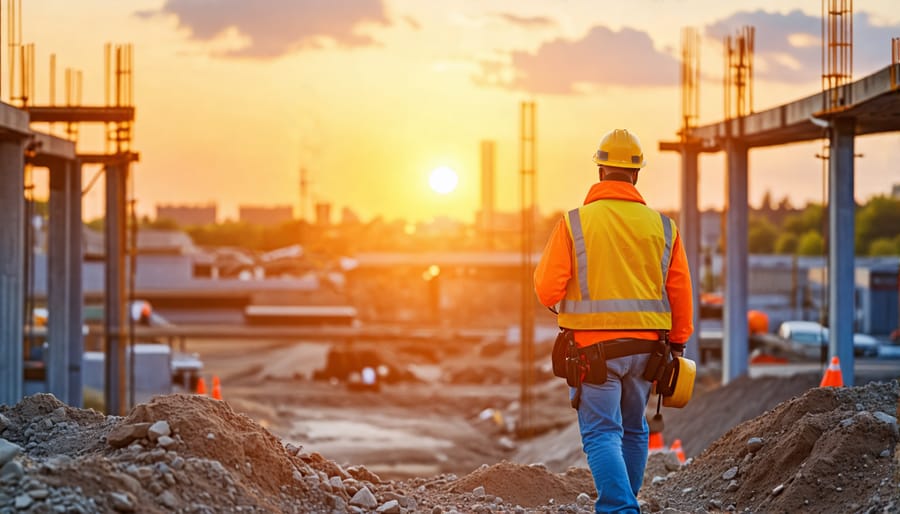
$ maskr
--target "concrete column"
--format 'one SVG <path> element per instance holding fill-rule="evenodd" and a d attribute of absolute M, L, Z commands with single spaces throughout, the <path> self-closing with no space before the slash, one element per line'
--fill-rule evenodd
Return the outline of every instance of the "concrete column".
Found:
<path fill-rule="evenodd" d="M 24 154 L 23 141 L 0 141 L 0 269 L 0 404 L 13 405 L 21 399 L 23 392 L 23 299 L 25 240 L 24 225 Z"/>
<path fill-rule="evenodd" d="M 829 296 L 829 356 L 838 356 L 845 385 L 854 386 L 854 367 L 853 338 L 855 314 L 855 245 L 854 162 L 855 119 L 838 118 L 833 121 L 830 141 L 829 174 L 829 264 L 828 270 Z"/>
<path fill-rule="evenodd" d="M 82 274 L 83 258 L 82 235 L 83 226 L 82 219 L 82 174 L 80 162 L 76 161 L 67 161 L 69 183 L 66 221 L 69 223 L 69 255 L 70 263 L 68 267 L 69 316 L 71 321 L 68 326 L 69 331 L 68 342 L 68 398 L 66 402 L 71 406 L 80 408 L 83 404 L 83 384 L 81 371 L 84 348 L 83 331 L 83 293 Z"/>
<path fill-rule="evenodd" d="M 72 186 L 69 169 L 65 161 L 59 160 L 53 162 L 49 167 L 50 192 L 49 197 L 49 215 L 47 268 L 48 334 L 48 354 L 45 360 L 46 366 L 46 390 L 64 402 L 68 400 L 68 378 L 69 358 L 68 345 L 71 332 L 69 326 L 77 321 L 71 317 L 70 286 L 71 246 L 68 202 L 71 198 L 70 190 Z"/>
<path fill-rule="evenodd" d="M 727 205 L 726 226 L 726 256 L 724 312 L 723 369 L 722 383 L 727 383 L 748 372 L 749 350 L 747 312 L 748 277 L 748 149 L 745 144 L 735 139 L 728 139 L 726 146 L 727 173 L 726 190 Z"/>
<path fill-rule="evenodd" d="M 698 163 L 699 152 L 695 148 L 685 145 L 681 151 L 681 208 L 679 224 L 680 237 L 688 260 L 693 290 L 693 321 L 694 331 L 685 350 L 685 356 L 699 363 L 700 359 L 699 342 L 700 282 L 699 274 L 700 258 L 700 216 L 698 204 L 698 186 L 699 182 Z"/>
<path fill-rule="evenodd" d="M 105 238 L 105 290 L 104 315 L 106 346 L 105 351 L 105 388 L 104 395 L 107 415 L 124 415 L 126 402 L 126 341 L 124 334 L 127 309 L 125 303 L 125 246 L 127 165 L 118 165 L 107 165 L 105 172 L 106 195 Z"/>

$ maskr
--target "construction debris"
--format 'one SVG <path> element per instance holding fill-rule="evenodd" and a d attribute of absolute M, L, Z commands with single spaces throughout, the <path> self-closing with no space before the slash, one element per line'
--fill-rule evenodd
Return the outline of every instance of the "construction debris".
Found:
<path fill-rule="evenodd" d="M 228 403 L 196 395 L 165 395 L 134 408 L 127 417 L 106 417 L 94 411 L 70 408 L 49 395 L 34 395 L 12 407 L 0 406 L 0 511 L 37 512 L 290 512 L 463 513 L 592 512 L 594 495 L 591 473 L 583 467 L 556 474 L 543 464 L 516 464 L 504 461 L 483 466 L 462 477 L 450 474 L 387 482 L 363 466 L 341 465 L 296 444 L 286 444 L 249 418 L 232 410 Z M 730 430 L 699 455 L 682 465 L 672 451 L 651 454 L 640 498 L 644 512 L 754 511 L 879 512 L 900 509 L 897 412 L 900 383 L 893 381 L 852 388 L 816 388 Z"/>

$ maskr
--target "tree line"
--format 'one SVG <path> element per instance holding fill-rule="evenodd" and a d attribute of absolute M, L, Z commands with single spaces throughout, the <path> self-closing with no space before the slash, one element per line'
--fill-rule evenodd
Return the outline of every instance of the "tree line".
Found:
<path fill-rule="evenodd" d="M 801 209 L 772 208 L 767 195 L 761 208 L 753 210 L 748 223 L 748 248 L 750 253 L 765 254 L 795 254 L 803 256 L 818 256 L 825 254 L 828 231 L 828 209 L 821 204 L 810 203 Z M 865 203 L 856 205 L 855 226 L 855 254 L 861 256 L 883 256 L 900 255 L 900 199 L 882 195 L 873 197 Z"/>

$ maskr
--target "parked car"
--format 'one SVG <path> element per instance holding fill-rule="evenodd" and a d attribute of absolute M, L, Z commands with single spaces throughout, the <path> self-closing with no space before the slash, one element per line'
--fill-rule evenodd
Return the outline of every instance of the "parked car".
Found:
<path fill-rule="evenodd" d="M 875 357 L 879 355 L 879 343 L 877 339 L 869 335 L 860 333 L 855 333 L 853 336 L 854 355 L 859 356 Z"/>
<path fill-rule="evenodd" d="M 828 346 L 828 342 L 827 329 L 823 327 L 820 323 L 808 321 L 785 321 L 779 326 L 778 335 L 788 343 L 791 350 L 810 359 L 823 360 L 827 358 Z"/>
<path fill-rule="evenodd" d="M 890 340 L 879 345 L 878 350 L 878 354 L 879 358 L 884 358 L 889 359 L 900 358 L 900 327 L 897 330 L 893 331 L 890 337 Z"/>

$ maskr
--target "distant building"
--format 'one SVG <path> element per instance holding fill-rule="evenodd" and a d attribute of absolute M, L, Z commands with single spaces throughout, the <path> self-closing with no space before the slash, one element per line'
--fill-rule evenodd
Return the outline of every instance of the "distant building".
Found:
<path fill-rule="evenodd" d="M 896 199 L 900 199 L 900 184 L 894 184 L 892 187 L 892 192 L 891 194 L 892 198 Z"/>
<path fill-rule="evenodd" d="M 175 222 L 181 227 L 215 224 L 217 219 L 217 205 L 214 203 L 203 205 L 186 205 L 164 204 L 157 204 L 156 209 L 156 220 L 162 220 L 167 219 Z"/>
<path fill-rule="evenodd" d="M 358 215 L 354 211 L 347 207 L 343 207 L 341 211 L 341 224 L 356 224 L 360 223 L 360 219 Z"/>
<path fill-rule="evenodd" d="M 322 226 L 327 226 L 331 224 L 331 203 L 316 203 L 315 208 L 315 224 Z"/>
<path fill-rule="evenodd" d="M 255 206 L 241 205 L 239 208 L 239 221 L 255 225 L 278 225 L 293 220 L 293 207 L 289 205 L 265 206 Z"/>

